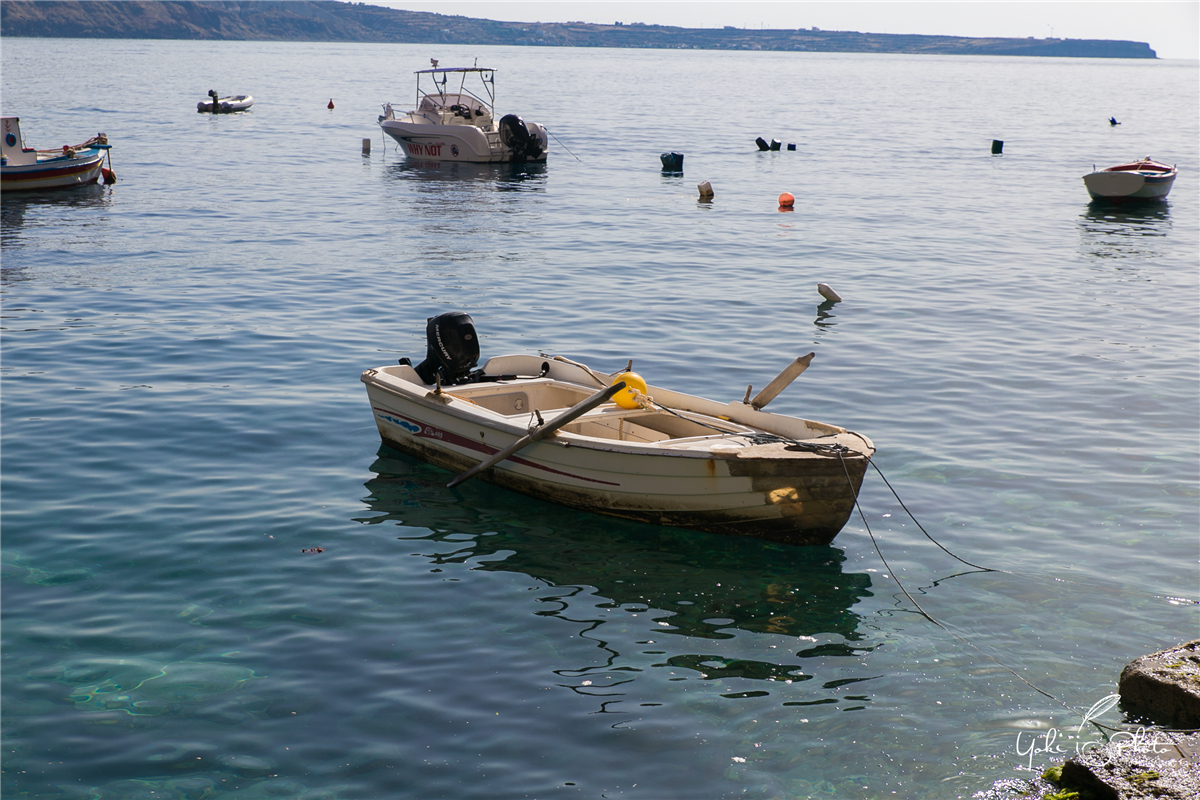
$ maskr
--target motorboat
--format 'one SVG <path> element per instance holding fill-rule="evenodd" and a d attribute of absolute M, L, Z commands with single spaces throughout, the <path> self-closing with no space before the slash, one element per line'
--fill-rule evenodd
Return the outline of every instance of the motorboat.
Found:
<path fill-rule="evenodd" d="M 111 170 L 102 166 L 110 146 L 103 132 L 83 143 L 76 145 L 67 145 L 55 150 L 38 150 L 26 147 L 20 126 L 20 119 L 14 116 L 0 118 L 3 129 L 3 138 L 0 142 L 0 189 L 4 192 L 80 186 L 96 183 L 103 174 L 106 183 L 116 179 Z"/>
<path fill-rule="evenodd" d="M 517 354 L 491 357 L 478 370 L 479 347 L 473 320 L 463 312 L 450 312 L 428 319 L 426 358 L 414 367 L 411 359 L 366 370 L 362 376 L 382 443 L 401 452 L 456 473 L 452 487 L 476 475 L 499 486 L 540 499 L 591 512 L 650 523 L 721 533 L 754 536 L 793 544 L 827 545 L 850 518 L 874 446 L 866 436 L 829 424 L 768 412 L 762 409 L 808 366 L 812 354 L 797 359 L 752 399 L 749 386 L 744 400 L 722 403 L 646 384 L 631 368 L 608 374 L 563 356 Z"/>
<path fill-rule="evenodd" d="M 1177 175 L 1176 167 L 1154 161 L 1148 156 L 1141 160 L 1118 165 L 1093 172 L 1082 177 L 1091 199 L 1112 201 L 1133 200 L 1160 200 L 1166 198 Z"/>
<path fill-rule="evenodd" d="M 199 113 L 233 113 L 248 110 L 254 103 L 254 98 L 249 95 L 237 95 L 222 97 L 218 97 L 215 91 L 209 90 L 209 99 L 198 102 L 197 109 Z"/>
<path fill-rule="evenodd" d="M 494 70 L 480 67 L 439 68 L 433 59 L 433 68 L 417 71 L 416 110 L 398 113 L 389 101 L 378 120 L 383 131 L 398 142 L 408 157 L 442 161 L 461 161 L 481 163 L 546 161 L 549 136 L 544 127 L 511 114 L 496 119 L 494 105 L 495 91 Z M 472 80 L 475 88 L 468 88 L 467 81 Z"/>

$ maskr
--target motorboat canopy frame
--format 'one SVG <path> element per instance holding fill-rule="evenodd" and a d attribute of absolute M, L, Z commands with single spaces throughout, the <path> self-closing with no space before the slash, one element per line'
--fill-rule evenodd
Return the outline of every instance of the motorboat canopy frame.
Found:
<path fill-rule="evenodd" d="M 494 117 L 495 107 L 494 69 L 474 66 L 455 68 L 433 68 L 416 71 L 417 79 L 416 107 L 420 107 L 423 97 L 433 93 L 423 92 L 421 86 L 421 75 L 431 75 L 436 91 L 443 104 L 448 96 L 455 93 L 448 91 L 448 81 L 451 73 L 461 74 L 462 78 L 457 92 L 459 96 L 466 94 L 487 107 L 489 115 Z M 488 97 L 487 101 L 474 92 L 465 88 L 467 77 L 471 73 L 478 74 Z"/>

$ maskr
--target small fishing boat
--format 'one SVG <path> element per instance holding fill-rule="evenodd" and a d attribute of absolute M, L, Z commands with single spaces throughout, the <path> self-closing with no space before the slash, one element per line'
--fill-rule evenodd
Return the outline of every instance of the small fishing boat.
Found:
<path fill-rule="evenodd" d="M 1177 169 L 1173 166 L 1154 161 L 1148 156 L 1141 160 L 1110 167 L 1082 176 L 1091 199 L 1112 201 L 1133 200 L 1157 200 L 1166 198 L 1177 175 Z"/>
<path fill-rule="evenodd" d="M 247 110 L 255 103 L 251 95 L 239 95 L 223 97 L 217 97 L 216 91 L 210 90 L 208 100 L 201 101 L 196 105 L 199 113 L 233 113 Z"/>
<path fill-rule="evenodd" d="M 494 70 L 476 67 L 438 68 L 437 61 L 431 59 L 434 68 L 417 71 L 417 105 L 415 110 L 398 114 L 389 102 L 383 105 L 384 111 L 378 121 L 383 131 L 398 142 L 409 158 L 484 163 L 545 161 L 547 156 L 548 134 L 540 124 L 524 121 L 513 113 L 495 120 L 494 99 L 495 95 Z M 473 76 L 479 81 L 475 90 L 467 89 L 467 79 Z M 432 82 L 432 87 L 423 86 L 423 78 Z"/>
<path fill-rule="evenodd" d="M 101 133 L 85 142 L 77 145 L 66 145 L 56 150 L 37 150 L 26 147 L 18 117 L 2 117 L 0 121 L 3 128 L 3 138 L 0 142 L 0 191 L 38 190 L 87 185 L 97 182 L 103 173 L 106 183 L 116 179 L 110 169 L 104 169 L 103 162 L 110 147 L 105 134 Z"/>
<path fill-rule="evenodd" d="M 511 355 L 492 357 L 478 370 L 478 339 L 470 316 L 450 311 L 427 321 L 427 358 L 415 367 L 407 357 L 398 364 L 367 369 L 362 375 L 381 440 L 391 448 L 460 474 L 448 484 L 452 487 L 474 476 L 533 497 L 592 512 L 668 526 L 759 537 L 795 544 L 822 545 L 830 543 L 850 517 L 874 446 L 868 438 L 838 426 L 767 412 L 763 408 L 808 366 L 813 354 L 797 359 L 753 399 L 721 403 L 646 384 L 628 369 L 608 375 L 561 356 Z"/>

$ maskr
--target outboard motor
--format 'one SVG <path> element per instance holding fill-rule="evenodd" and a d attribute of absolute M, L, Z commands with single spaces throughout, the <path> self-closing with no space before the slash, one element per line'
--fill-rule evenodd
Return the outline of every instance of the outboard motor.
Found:
<path fill-rule="evenodd" d="M 427 319 L 427 354 L 425 360 L 414 368 L 424 383 L 433 384 L 440 373 L 443 385 L 454 385 L 470 381 L 470 373 L 477 363 L 480 353 L 477 335 L 471 317 L 463 312 L 447 312 Z"/>
<path fill-rule="evenodd" d="M 500 119 L 499 128 L 502 143 L 513 151 L 513 161 L 524 161 L 531 158 L 535 159 L 542 153 L 543 149 L 537 138 L 531 135 L 526 123 L 517 115 L 509 114 Z"/>

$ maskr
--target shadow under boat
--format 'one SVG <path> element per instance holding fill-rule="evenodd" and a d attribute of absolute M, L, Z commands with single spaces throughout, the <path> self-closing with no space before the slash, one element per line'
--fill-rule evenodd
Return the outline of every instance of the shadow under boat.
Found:
<path fill-rule="evenodd" d="M 471 482 L 452 490 L 445 488 L 452 474 L 381 445 L 364 502 L 373 515 L 355 520 L 365 524 L 402 526 L 401 541 L 424 540 L 453 544 L 451 549 L 424 556 L 434 563 L 472 563 L 479 571 L 520 572 L 553 587 L 592 587 L 616 607 L 635 605 L 671 612 L 662 633 L 715 639 L 732 638 L 729 629 L 794 637 L 835 635 L 847 643 L 860 641 L 860 616 L 850 609 L 871 593 L 871 575 L 844 571 L 844 552 L 834 547 L 808 548 L 625 521 L 573 510 L 502 490 L 483 482 Z M 869 649 L 834 642 L 820 646 L 813 655 L 859 655 Z M 596 597 L 589 593 L 583 603 L 594 609 Z"/>

